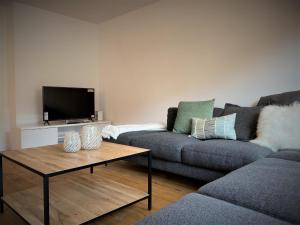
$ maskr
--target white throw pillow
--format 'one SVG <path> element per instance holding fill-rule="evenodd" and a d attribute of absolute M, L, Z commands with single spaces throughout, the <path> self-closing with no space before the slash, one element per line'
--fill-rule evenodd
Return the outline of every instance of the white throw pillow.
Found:
<path fill-rule="evenodd" d="M 277 106 L 273 105 L 267 106 L 261 111 L 258 122 L 257 131 L 257 138 L 251 141 L 251 142 L 270 148 L 274 151 L 281 149 L 287 148 L 294 149 L 300 149 L 300 103 L 296 102 L 294 104 L 287 106 Z"/>

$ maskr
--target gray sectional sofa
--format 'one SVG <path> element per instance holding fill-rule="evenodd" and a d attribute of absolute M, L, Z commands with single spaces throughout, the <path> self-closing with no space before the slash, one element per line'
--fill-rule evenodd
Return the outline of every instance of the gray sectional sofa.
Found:
<path fill-rule="evenodd" d="M 198 192 L 189 194 L 178 201 L 138 222 L 136 225 L 275 225 L 300 224 L 300 150 L 286 150 L 279 153 L 275 153 L 232 172 L 227 175 L 208 184 L 200 188 Z"/>
<path fill-rule="evenodd" d="M 153 168 L 169 172 L 204 181 L 209 182 L 221 177 L 230 172 L 257 160 L 265 157 L 273 151 L 269 149 L 252 143 L 244 139 L 240 140 L 232 140 L 214 139 L 202 141 L 184 134 L 180 134 L 172 132 L 177 114 L 177 108 L 169 108 L 167 119 L 167 131 L 142 131 L 123 133 L 114 142 L 122 144 L 151 149 L 153 157 Z M 260 107 L 272 104 L 281 105 L 288 105 L 295 101 L 300 101 L 300 90 L 296 91 L 267 96 L 261 97 L 256 107 L 246 110 L 246 114 L 253 114 L 245 117 L 242 112 L 240 117 L 236 118 L 240 121 L 236 129 L 240 130 L 245 128 L 245 132 L 242 132 L 244 137 L 244 133 L 255 133 L 256 127 L 256 122 L 248 123 L 248 126 L 242 121 L 251 119 L 256 121 L 259 114 Z M 232 108 L 226 108 L 227 105 L 232 106 L 237 106 L 232 104 L 226 104 L 224 109 L 219 108 L 215 108 L 213 112 L 213 117 L 221 116 L 228 113 L 233 113 Z M 146 165 L 147 161 L 145 157 L 141 156 L 133 160 L 136 164 Z M 242 110 L 237 108 L 235 109 L 238 113 Z"/>
<path fill-rule="evenodd" d="M 209 183 L 199 189 L 197 193 L 191 193 L 167 207 L 137 223 L 137 225 L 190 225 L 195 224 L 204 225 L 273 224 L 300 224 L 300 150 L 286 149 L 273 153 L 270 149 L 245 141 L 239 141 L 216 139 L 202 141 L 192 138 L 187 135 L 172 132 L 177 108 L 170 108 L 168 112 L 168 131 L 140 131 L 121 134 L 115 142 L 122 144 L 151 149 L 153 157 L 153 168 L 204 181 Z M 286 105 L 296 101 L 300 101 L 300 90 L 269 96 L 261 97 L 257 105 L 261 107 L 272 104 L 281 105 Z M 133 160 L 136 164 L 147 165 L 147 159 L 141 156 Z M 215 108 L 213 116 L 219 116 L 223 114 L 223 109 Z"/>

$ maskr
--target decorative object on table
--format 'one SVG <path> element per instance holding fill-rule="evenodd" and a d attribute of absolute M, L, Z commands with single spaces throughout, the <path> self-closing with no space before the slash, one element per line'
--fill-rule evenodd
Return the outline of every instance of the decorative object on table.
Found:
<path fill-rule="evenodd" d="M 64 148 L 65 152 L 78 152 L 81 148 L 81 141 L 79 133 L 75 132 L 66 132 L 64 138 Z"/>
<path fill-rule="evenodd" d="M 86 125 L 81 128 L 81 132 L 80 132 L 82 147 L 83 149 L 88 150 L 98 149 L 100 147 L 102 140 L 101 134 L 99 128 L 95 126 L 91 125 Z"/>
<path fill-rule="evenodd" d="M 177 114 L 174 126 L 174 132 L 177 133 L 190 134 L 191 132 L 191 125 L 192 119 L 193 117 L 205 119 L 211 119 L 213 115 L 214 103 L 214 99 L 206 101 L 179 102 Z"/>
<path fill-rule="evenodd" d="M 191 135 L 196 138 L 205 140 L 206 139 L 211 139 L 216 138 L 227 139 L 236 140 L 235 124 L 236 114 L 236 113 L 229 115 L 210 119 L 192 118 L 192 130 Z"/>
<path fill-rule="evenodd" d="M 259 144 L 259 145 L 270 148 L 274 151 L 276 151 L 279 149 L 300 149 L 300 103 L 295 102 L 294 104 L 287 106 L 282 106 L 272 105 L 264 107 L 260 114 L 258 122 L 257 131 L 257 138 L 251 141 L 253 143 Z"/>

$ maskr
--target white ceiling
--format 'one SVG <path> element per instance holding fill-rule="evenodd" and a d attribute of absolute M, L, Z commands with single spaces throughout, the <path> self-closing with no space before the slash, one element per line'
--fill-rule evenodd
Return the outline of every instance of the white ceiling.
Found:
<path fill-rule="evenodd" d="M 66 16 L 72 17 L 88 21 L 94 23 L 100 23 L 133 10 L 140 8 L 158 1 L 160 0 L 15 0 L 18 2 L 26 4 L 43 9 L 54 12 L 62 14 Z"/>

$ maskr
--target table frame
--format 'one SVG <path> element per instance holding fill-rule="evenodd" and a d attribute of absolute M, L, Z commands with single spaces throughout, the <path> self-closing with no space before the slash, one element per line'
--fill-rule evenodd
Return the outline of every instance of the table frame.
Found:
<path fill-rule="evenodd" d="M 141 153 L 138 153 L 127 156 L 105 161 L 92 164 L 64 170 L 48 174 L 44 174 L 34 169 L 30 168 L 30 167 L 10 158 L 5 156 L 0 153 L 0 213 L 4 213 L 4 204 L 6 205 L 27 222 L 22 215 L 21 215 L 15 210 L 9 204 L 3 200 L 4 191 L 3 184 L 4 186 L 3 179 L 3 158 L 4 158 L 36 174 L 40 175 L 43 179 L 43 194 L 44 216 L 44 225 L 50 225 L 50 212 L 49 197 L 50 199 L 49 192 L 49 179 L 52 177 L 72 172 L 88 168 L 90 168 L 90 173 L 94 173 L 93 168 L 100 165 L 106 165 L 115 161 L 123 160 L 131 158 L 138 155 L 145 154 L 145 152 Z M 136 203 L 143 200 L 148 199 L 148 210 L 152 210 L 152 158 L 151 149 L 150 151 L 146 152 L 148 160 L 148 196 L 142 198 L 130 203 L 123 206 L 115 209 L 105 214 L 101 215 L 86 222 L 84 224 L 98 219 L 108 214 Z"/>

